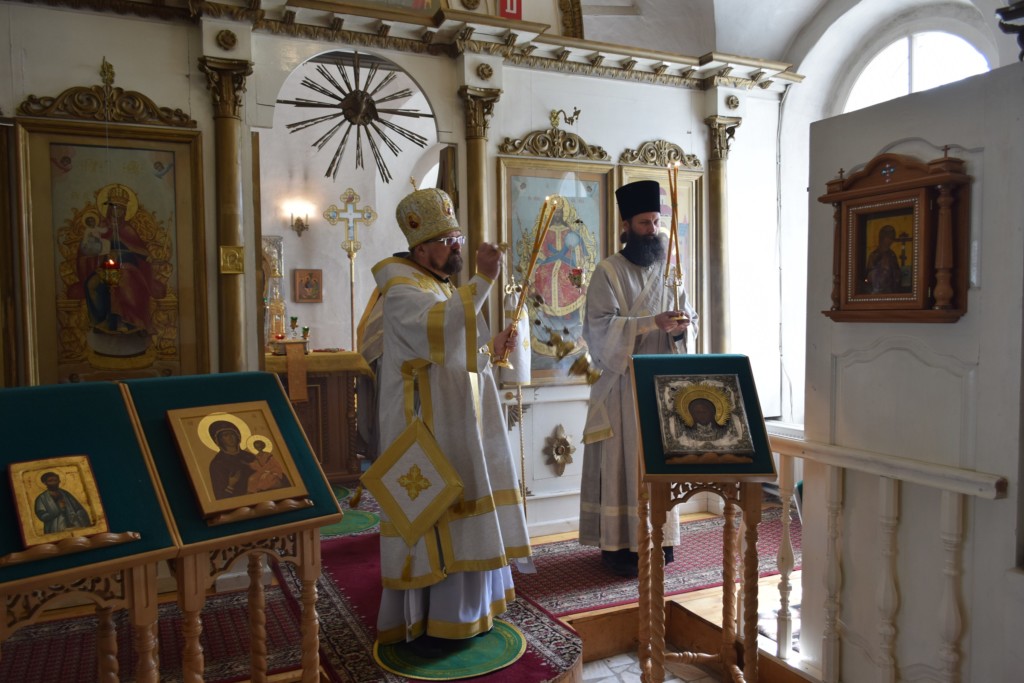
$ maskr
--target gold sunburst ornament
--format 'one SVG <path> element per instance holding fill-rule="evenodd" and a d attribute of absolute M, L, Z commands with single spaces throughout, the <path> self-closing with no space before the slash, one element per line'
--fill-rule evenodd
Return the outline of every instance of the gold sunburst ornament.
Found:
<path fill-rule="evenodd" d="M 385 95 L 378 94 L 392 84 L 401 72 L 396 67 L 375 84 L 380 67 L 389 63 L 371 56 L 355 53 L 341 53 L 346 59 L 335 61 L 333 70 L 325 63 L 317 64 L 316 71 L 323 83 L 308 75 L 302 79 L 301 85 L 326 98 L 318 100 L 302 98 L 292 100 L 278 99 L 278 103 L 305 109 L 319 109 L 328 112 L 285 126 L 292 133 L 323 124 L 330 127 L 312 145 L 319 151 L 328 146 L 339 132 L 343 134 L 334 149 L 325 177 L 336 178 L 351 133 L 355 128 L 356 168 L 363 168 L 363 136 L 367 140 L 381 179 L 386 183 L 390 182 L 391 175 L 381 149 L 381 143 L 397 157 L 401 149 L 387 131 L 391 131 L 422 148 L 426 146 L 427 138 L 381 117 L 433 118 L 433 114 L 403 108 L 384 108 L 379 105 L 410 97 L 414 94 L 412 88 L 404 88 Z M 363 58 L 371 62 L 365 72 L 360 69 Z"/>

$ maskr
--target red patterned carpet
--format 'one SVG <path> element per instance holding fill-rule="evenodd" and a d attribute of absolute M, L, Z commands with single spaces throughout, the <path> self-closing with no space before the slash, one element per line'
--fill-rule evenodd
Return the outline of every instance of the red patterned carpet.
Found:
<path fill-rule="evenodd" d="M 376 633 L 375 626 L 381 588 L 377 533 L 330 538 L 322 543 L 322 559 L 323 575 L 318 583 L 318 610 L 321 628 L 321 663 L 332 670 L 332 683 L 368 683 L 374 681 L 394 682 L 408 680 L 380 669 L 372 657 L 372 648 Z M 527 640 L 527 651 L 513 666 L 485 675 L 461 680 L 477 683 L 527 683 L 531 681 L 548 681 L 569 670 L 582 655 L 582 641 L 575 632 L 525 599 L 516 599 L 502 618 L 522 630 Z M 281 582 L 297 600 L 299 586 L 290 565 L 282 565 Z"/>
<path fill-rule="evenodd" d="M 602 566 L 599 549 L 581 546 L 574 540 L 533 546 L 537 574 L 514 573 L 518 598 L 502 618 L 518 627 L 527 636 L 527 653 L 510 668 L 467 680 L 484 683 L 514 683 L 551 680 L 568 669 L 582 656 L 582 642 L 576 633 L 553 618 L 637 601 L 637 580 L 617 577 Z M 362 683 L 408 680 L 379 669 L 371 654 L 380 592 L 378 538 L 375 527 L 350 535 L 327 538 L 322 543 L 323 574 L 318 583 L 318 610 L 321 628 L 321 662 L 332 683 Z M 0 649 L 0 683 L 91 682 L 95 680 L 95 617 L 77 617 L 20 629 Z M 205 680 L 219 683 L 246 680 L 250 671 L 247 620 L 247 594 L 242 592 L 211 596 L 203 613 L 203 643 L 206 666 Z M 722 518 L 684 523 L 682 543 L 675 549 L 676 561 L 666 568 L 665 595 L 669 595 L 722 585 Z M 270 673 L 297 669 L 301 661 L 297 580 L 290 564 L 278 566 L 279 585 L 267 590 L 267 620 Z M 161 681 L 181 681 L 180 656 L 182 647 L 180 613 L 175 603 L 160 606 L 159 630 Z M 782 530 L 780 509 L 766 508 L 759 529 L 759 575 L 777 574 L 776 557 Z M 131 631 L 126 612 L 117 613 L 121 681 L 133 681 Z M 793 514 L 790 529 L 796 565 L 800 567 L 801 526 Z"/>
<path fill-rule="evenodd" d="M 0 647 L 0 683 L 51 683 L 60 682 L 91 683 L 96 680 L 96 656 L 95 631 L 98 623 L 94 616 L 83 616 L 28 626 L 17 631 Z M 204 679 L 210 683 L 225 683 L 248 679 L 250 671 L 248 631 L 247 593 L 243 591 L 210 596 L 202 612 L 203 630 L 201 637 L 205 661 Z M 289 600 L 277 587 L 271 587 L 266 592 L 266 622 L 268 638 L 268 673 L 275 673 L 297 669 L 301 664 L 301 634 Z M 159 656 L 162 681 L 182 681 L 181 656 L 183 641 L 181 634 L 181 614 L 176 604 L 168 603 L 159 607 Z M 114 614 L 118 635 L 118 657 L 121 682 L 135 681 L 131 627 L 127 611 L 121 610 Z"/>
<path fill-rule="evenodd" d="M 638 600 L 638 579 L 618 577 L 601 564 L 600 549 L 579 545 L 575 539 L 533 546 L 537 572 L 533 574 L 514 573 L 516 590 L 556 616 L 561 616 L 632 603 Z M 681 526 L 681 544 L 674 549 L 675 561 L 665 568 L 665 596 L 722 585 L 724 518 L 717 518 L 688 522 Z M 759 577 L 778 573 L 776 558 L 782 535 L 782 517 L 780 508 L 765 508 L 758 530 Z M 801 562 L 801 526 L 794 513 L 791 517 L 790 533 L 797 569 Z"/>

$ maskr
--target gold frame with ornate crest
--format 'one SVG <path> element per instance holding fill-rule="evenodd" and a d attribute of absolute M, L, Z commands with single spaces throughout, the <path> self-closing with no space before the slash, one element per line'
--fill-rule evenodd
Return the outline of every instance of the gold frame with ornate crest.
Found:
<path fill-rule="evenodd" d="M 597 263 L 616 249 L 613 199 L 615 165 L 611 164 L 517 157 L 498 157 L 498 198 L 501 241 L 509 245 L 509 261 L 503 273 L 505 291 L 518 296 L 512 289 L 528 284 L 527 304 L 531 333 L 531 384 L 580 384 L 587 381 L 586 376 L 570 373 L 573 364 L 585 351 L 582 332 L 585 286 Z M 540 249 L 530 284 L 521 281 L 529 265 L 541 209 L 546 199 L 571 203 L 568 207 L 556 208 Z M 580 269 L 582 281 L 574 287 L 570 277 L 573 264 Z M 534 287 L 538 282 L 546 284 L 538 289 Z M 553 343 L 556 334 L 560 343 Z"/>
<path fill-rule="evenodd" d="M 25 383 L 33 384 L 204 373 L 208 368 L 206 336 L 205 258 L 200 132 L 193 130 L 21 118 L 15 124 L 19 180 L 27 190 L 20 217 L 20 271 L 27 275 L 19 332 L 28 362 Z M 122 234 L 116 235 L 105 213 L 113 188 L 128 199 Z M 131 305 L 135 317 L 102 315 L 105 291 L 123 290 L 125 303 L 106 306 L 112 311 Z M 148 300 L 140 302 L 129 288 L 146 292 Z"/>

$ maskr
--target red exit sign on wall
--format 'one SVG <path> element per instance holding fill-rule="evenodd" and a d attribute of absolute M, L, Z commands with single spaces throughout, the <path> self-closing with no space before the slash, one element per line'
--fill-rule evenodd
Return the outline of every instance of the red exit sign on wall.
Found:
<path fill-rule="evenodd" d="M 500 16 L 506 18 L 520 20 L 522 19 L 522 0 L 498 0 L 498 7 Z"/>

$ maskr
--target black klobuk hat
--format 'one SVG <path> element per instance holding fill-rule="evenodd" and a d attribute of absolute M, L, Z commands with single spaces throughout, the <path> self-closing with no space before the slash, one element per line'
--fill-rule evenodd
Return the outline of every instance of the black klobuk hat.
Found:
<path fill-rule="evenodd" d="M 621 219 L 627 221 L 638 214 L 649 212 L 661 212 L 661 198 L 659 182 L 653 180 L 641 180 L 622 186 L 615 191 Z"/>

